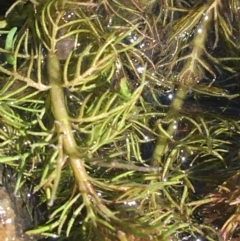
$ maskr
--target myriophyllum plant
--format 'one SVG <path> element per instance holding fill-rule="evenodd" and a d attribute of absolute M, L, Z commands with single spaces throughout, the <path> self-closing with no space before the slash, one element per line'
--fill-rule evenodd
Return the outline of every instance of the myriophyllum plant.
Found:
<path fill-rule="evenodd" d="M 209 215 L 212 206 L 219 207 L 219 203 L 227 197 L 220 187 L 232 174 L 236 175 L 239 165 L 236 157 L 239 144 L 239 124 L 235 106 L 240 103 L 237 80 L 239 47 L 236 41 L 239 31 L 239 1 L 208 0 L 203 3 L 196 1 L 145 1 L 95 0 L 89 1 L 71 0 L 17 0 L 6 12 L 5 17 L 0 23 L 1 30 L 0 53 L 0 113 L 1 127 L 0 160 L 16 177 L 15 196 L 30 189 L 39 214 L 34 218 L 31 201 L 26 201 L 33 226 L 27 233 L 73 240 L 187 240 L 204 237 L 208 240 L 226 239 L 239 235 L 235 224 L 231 226 L 231 215 L 237 220 L 235 212 L 239 207 L 226 211 L 227 218 L 222 221 L 222 229 L 215 229 L 212 219 L 204 219 L 205 214 Z M 228 153 L 234 144 L 233 152 Z"/>

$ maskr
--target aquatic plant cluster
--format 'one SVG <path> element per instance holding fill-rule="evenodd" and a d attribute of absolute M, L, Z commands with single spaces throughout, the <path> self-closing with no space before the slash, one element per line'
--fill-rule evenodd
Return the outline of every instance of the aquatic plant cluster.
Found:
<path fill-rule="evenodd" d="M 240 0 L 207 0 L 203 1 L 161 0 L 16 0 L 4 12 L 0 22 L 1 31 L 0 42 L 0 117 L 1 121 L 0 138 L 0 162 L 4 164 L 7 175 L 6 186 L 10 175 L 15 184 L 15 195 L 26 197 L 25 205 L 33 226 L 25 233 L 30 235 L 37 234 L 57 240 L 100 240 L 139 241 L 150 240 L 195 241 L 238 240 L 240 236 L 239 194 L 240 107 L 239 68 Z"/>

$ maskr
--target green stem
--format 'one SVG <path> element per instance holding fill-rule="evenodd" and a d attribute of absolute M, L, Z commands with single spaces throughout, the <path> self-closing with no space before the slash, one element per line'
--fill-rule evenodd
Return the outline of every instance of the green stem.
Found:
<path fill-rule="evenodd" d="M 164 156 L 167 145 L 169 141 L 169 137 L 168 137 L 165 135 L 161 135 L 161 129 L 160 127 L 161 123 L 159 123 L 158 126 L 159 135 L 157 139 L 156 144 L 152 158 L 151 163 L 151 164 L 153 167 L 158 166 L 161 162 L 162 157 Z M 180 85 L 177 90 L 176 95 L 170 107 L 169 114 L 166 116 L 174 116 L 174 113 L 178 112 L 181 108 L 183 104 L 185 97 L 187 93 L 188 89 L 186 86 L 182 85 Z M 169 126 L 167 130 L 168 136 L 172 136 L 174 132 L 174 124 L 175 126 L 174 119 Z"/>
<path fill-rule="evenodd" d="M 111 215 L 108 209 L 102 204 L 95 191 L 94 188 L 89 180 L 89 177 L 85 168 L 83 160 L 80 157 L 77 144 L 74 137 L 70 119 L 68 115 L 65 100 L 64 94 L 62 86 L 62 74 L 59 60 L 56 54 L 48 53 L 47 66 L 48 76 L 50 84 L 50 94 L 52 109 L 56 122 L 59 127 L 58 133 L 62 136 L 63 144 L 63 148 L 65 152 L 69 157 L 70 162 L 78 188 L 83 197 L 85 205 L 87 205 L 87 207 L 91 212 L 90 203 L 94 202 L 95 206 L 99 208 L 103 213 Z M 88 195 L 92 198 L 90 200 Z M 64 161 L 63 159 L 59 161 Z"/>
<path fill-rule="evenodd" d="M 212 15 L 213 17 L 212 10 L 209 14 L 209 19 L 203 18 L 199 27 L 199 30 L 194 38 L 192 42 L 193 45 L 192 52 L 189 56 L 181 71 L 178 75 L 182 84 L 178 88 L 176 95 L 170 107 L 169 113 L 167 116 L 167 118 L 174 116 L 174 113 L 178 112 L 181 108 L 188 90 L 188 86 L 193 86 L 197 84 L 197 80 L 201 79 L 202 75 L 201 71 L 197 71 L 198 68 L 204 68 L 214 75 L 214 74 L 205 62 L 200 61 L 201 57 L 205 50 L 204 49 L 205 42 L 207 38 L 207 34 L 209 29 L 212 22 Z M 161 123 L 158 124 L 159 135 L 156 142 L 156 146 L 152 157 L 151 164 L 153 166 L 160 166 L 163 157 L 166 152 L 166 148 L 170 138 L 174 133 L 174 126 L 175 124 L 173 119 L 169 125 L 165 135 L 161 135 L 163 132 L 161 127 Z"/>
<path fill-rule="evenodd" d="M 60 65 L 58 57 L 54 54 L 49 54 L 48 57 L 47 68 L 48 66 L 48 76 L 51 88 L 50 89 L 50 96 L 52 105 L 52 109 L 56 122 L 59 127 L 59 135 L 62 135 L 63 141 L 63 148 L 66 153 L 70 159 L 70 163 L 74 173 L 79 189 L 84 192 L 91 189 L 90 186 L 91 186 L 88 180 L 88 175 L 85 168 L 82 160 L 79 156 L 77 145 L 74 137 L 73 132 L 67 111 L 64 94 L 62 87 L 61 88 L 62 82 L 62 77 Z"/>

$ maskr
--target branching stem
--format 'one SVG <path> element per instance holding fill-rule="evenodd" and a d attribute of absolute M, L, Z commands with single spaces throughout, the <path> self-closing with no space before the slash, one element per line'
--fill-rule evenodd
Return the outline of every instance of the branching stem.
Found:
<path fill-rule="evenodd" d="M 79 188 L 83 186 L 79 183 L 86 182 L 87 182 L 88 177 L 82 160 L 78 157 L 79 155 L 76 142 L 72 132 L 71 124 L 69 120 L 69 117 L 67 112 L 63 90 L 61 84 L 62 79 L 60 65 L 58 58 L 55 54 L 48 54 L 48 76 L 51 88 L 50 87 L 50 92 L 52 107 L 52 109 L 56 122 L 59 126 L 59 131 L 63 138 L 63 144 L 64 150 L 70 158 L 71 165 L 73 169 L 77 183 L 79 184 Z"/>
<path fill-rule="evenodd" d="M 155 167 L 155 166 L 159 166 L 159 162 L 160 163 L 162 158 L 165 153 L 165 149 L 169 141 L 168 135 L 169 136 L 172 136 L 174 132 L 174 125 L 175 125 L 174 121 L 172 121 L 167 130 L 168 136 L 164 135 L 161 135 L 159 132 L 159 135 L 157 139 L 157 143 L 152 157 L 151 165 Z M 178 112 L 181 108 L 188 90 L 187 86 L 181 85 L 178 88 L 176 95 L 172 103 L 169 111 L 170 113 L 170 115 L 174 115 L 174 112 Z M 160 129 L 159 126 L 161 123 L 158 124 L 158 129 Z"/>
<path fill-rule="evenodd" d="M 212 20 L 213 15 L 211 11 L 210 11 L 207 18 L 203 18 L 196 34 L 193 40 L 193 44 L 192 53 L 188 57 L 188 61 L 186 61 L 181 71 L 178 76 L 181 83 L 178 88 L 176 95 L 170 107 L 168 118 L 174 116 L 174 113 L 177 113 L 181 108 L 188 91 L 189 86 L 196 85 L 201 78 L 201 71 L 199 72 L 195 71 L 199 68 L 203 68 L 209 72 L 214 76 L 215 75 L 207 65 L 204 61 L 200 61 L 202 55 L 205 50 L 204 48 L 207 37 L 207 33 L 211 24 L 213 19 Z M 158 126 L 159 136 L 158 136 L 155 149 L 152 158 L 151 164 L 154 166 L 159 166 L 160 163 L 162 163 L 162 159 L 166 152 L 166 148 L 169 141 L 169 138 L 173 136 L 174 130 L 174 126 L 175 124 L 173 119 L 168 127 L 167 131 L 164 136 L 162 133 L 161 123 L 159 121 Z"/>
<path fill-rule="evenodd" d="M 74 173 L 74 176 L 80 192 L 82 194 L 84 202 L 91 216 L 90 202 L 92 202 L 105 213 L 109 210 L 102 204 L 95 191 L 90 181 L 87 173 L 82 159 L 81 159 L 77 144 L 74 137 L 65 102 L 64 94 L 62 86 L 62 77 L 60 65 L 59 60 L 56 54 L 50 53 L 49 52 L 47 62 L 47 67 L 49 82 L 51 87 L 50 90 L 50 96 L 52 105 L 52 109 L 56 122 L 59 127 L 59 135 L 62 135 L 63 141 L 63 148 L 67 156 L 69 156 L 70 164 Z"/>

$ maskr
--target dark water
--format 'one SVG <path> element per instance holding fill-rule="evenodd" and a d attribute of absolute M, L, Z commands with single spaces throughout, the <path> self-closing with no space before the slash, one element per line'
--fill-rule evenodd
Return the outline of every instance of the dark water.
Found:
<path fill-rule="evenodd" d="M 5 15 L 5 13 L 10 6 L 16 1 L 14 0 L 6 0 L 8 1 L 4 0 L 1 0 L 0 3 L 0 17 L 4 15 Z"/>

